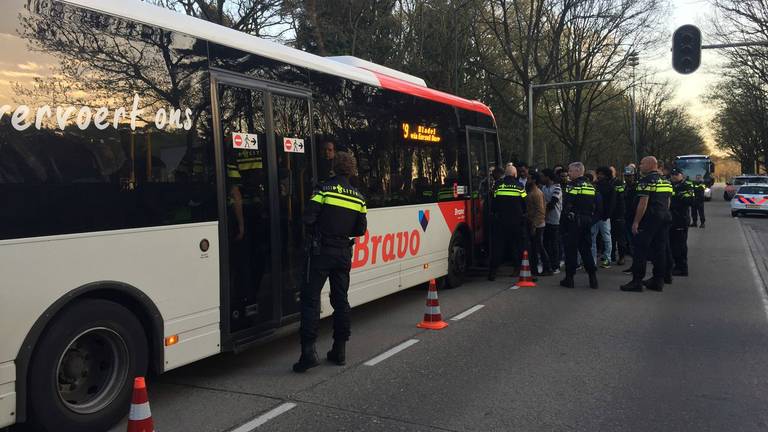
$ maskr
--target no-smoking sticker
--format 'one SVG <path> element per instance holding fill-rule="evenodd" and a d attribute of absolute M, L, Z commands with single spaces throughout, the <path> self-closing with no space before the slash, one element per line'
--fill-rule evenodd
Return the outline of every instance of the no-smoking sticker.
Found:
<path fill-rule="evenodd" d="M 233 148 L 238 149 L 258 150 L 258 134 L 252 134 L 233 132 L 232 135 L 232 142 Z"/>
<path fill-rule="evenodd" d="M 283 142 L 284 146 L 284 151 L 294 153 L 305 153 L 305 145 L 303 139 L 295 138 L 290 138 L 286 137 Z"/>

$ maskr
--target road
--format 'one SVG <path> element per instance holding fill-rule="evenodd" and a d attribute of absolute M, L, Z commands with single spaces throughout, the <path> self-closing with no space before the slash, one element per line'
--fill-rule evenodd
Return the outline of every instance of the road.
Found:
<path fill-rule="evenodd" d="M 484 306 L 441 331 L 423 331 L 414 327 L 423 314 L 424 289 L 408 290 L 354 310 L 353 335 L 346 368 L 324 364 L 301 376 L 289 370 L 299 353 L 295 334 L 237 355 L 225 354 L 170 372 L 149 384 L 156 431 L 248 431 L 262 421 L 261 431 L 311 431 L 653 431 L 763 431 L 768 429 L 768 305 L 762 277 L 768 280 L 768 256 L 764 245 L 768 239 L 768 220 L 761 218 L 731 218 L 727 203 L 717 200 L 707 204 L 707 228 L 690 230 L 691 277 L 677 279 L 662 292 L 623 293 L 617 287 L 628 278 L 617 268 L 599 271 L 600 290 L 587 289 L 586 274 L 577 275 L 578 288 L 570 291 L 557 286 L 560 277 L 546 278 L 535 288 L 509 290 L 514 279 L 504 276 L 491 283 L 479 277 L 457 289 L 440 291 L 440 303 L 446 319 L 478 305 Z M 412 345 L 371 367 L 365 362 L 409 340 Z M 323 354 L 330 345 L 329 321 L 325 319 L 318 349 Z"/>

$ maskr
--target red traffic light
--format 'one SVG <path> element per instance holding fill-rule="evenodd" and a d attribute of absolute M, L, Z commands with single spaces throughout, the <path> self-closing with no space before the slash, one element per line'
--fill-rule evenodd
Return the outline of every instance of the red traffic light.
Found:
<path fill-rule="evenodd" d="M 690 74 L 696 71 L 700 65 L 701 61 L 701 55 L 702 37 L 701 32 L 696 26 L 690 25 L 685 25 L 680 27 L 675 31 L 673 36 L 672 57 L 673 68 L 679 73 L 684 74 Z"/>

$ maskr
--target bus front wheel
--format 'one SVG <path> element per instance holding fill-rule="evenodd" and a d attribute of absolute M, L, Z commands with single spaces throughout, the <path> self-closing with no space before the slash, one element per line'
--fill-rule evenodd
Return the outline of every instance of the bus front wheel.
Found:
<path fill-rule="evenodd" d="M 446 277 L 446 286 L 449 288 L 455 288 L 461 285 L 464 281 L 468 267 L 468 253 L 466 237 L 459 232 L 456 232 L 452 238 L 449 246 L 448 269 L 448 274 Z"/>
<path fill-rule="evenodd" d="M 148 361 L 148 347 L 143 327 L 136 317 L 127 309 L 117 303 L 98 299 L 85 299 L 72 304 L 51 322 L 36 348 L 29 370 L 29 404 L 31 411 L 30 419 L 42 430 L 68 432 L 91 430 L 107 430 L 125 416 L 130 405 L 133 378 L 145 374 Z"/>

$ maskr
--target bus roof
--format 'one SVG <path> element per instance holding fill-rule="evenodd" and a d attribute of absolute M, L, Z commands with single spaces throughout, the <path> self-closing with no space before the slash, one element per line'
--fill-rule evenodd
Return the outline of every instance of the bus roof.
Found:
<path fill-rule="evenodd" d="M 368 62 L 370 66 L 366 69 L 363 64 L 351 65 L 349 61 L 322 57 L 270 41 L 164 8 L 136 0 L 58 0 L 60 1 L 93 10 L 200 38 L 208 41 L 290 64 L 414 96 L 493 116 L 490 108 L 481 102 L 466 99 L 426 87 L 426 82 L 422 87 L 423 80 L 401 72 Z"/>

